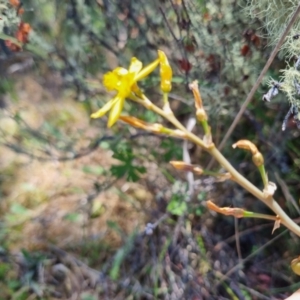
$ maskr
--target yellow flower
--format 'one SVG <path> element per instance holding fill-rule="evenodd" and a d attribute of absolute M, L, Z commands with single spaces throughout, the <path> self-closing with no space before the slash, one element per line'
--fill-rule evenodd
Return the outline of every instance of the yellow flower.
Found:
<path fill-rule="evenodd" d="M 172 85 L 171 83 L 172 79 L 172 70 L 170 66 L 167 58 L 164 52 L 160 50 L 158 50 L 158 54 L 160 62 L 160 69 L 161 85 L 161 89 L 164 93 L 168 93 L 171 91 Z"/>
<path fill-rule="evenodd" d="M 150 64 L 143 68 L 142 63 L 137 58 L 133 57 L 130 64 L 128 70 L 124 68 L 120 67 L 117 68 L 112 71 L 105 74 L 103 79 L 103 83 L 107 90 L 110 91 L 114 90 L 117 91 L 117 95 L 107 103 L 99 110 L 91 115 L 91 118 L 99 118 L 105 115 L 109 110 L 110 112 L 107 126 L 110 127 L 116 123 L 120 116 L 121 112 L 123 108 L 125 99 L 129 97 L 133 93 L 141 93 L 136 82 L 146 77 L 156 68 L 160 61 L 157 59 Z"/>

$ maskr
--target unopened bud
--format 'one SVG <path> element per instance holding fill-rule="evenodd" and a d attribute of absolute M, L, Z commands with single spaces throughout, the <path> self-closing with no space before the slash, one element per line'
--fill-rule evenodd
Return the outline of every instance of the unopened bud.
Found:
<path fill-rule="evenodd" d="M 198 109 L 203 109 L 203 105 L 201 96 L 198 86 L 198 81 L 193 81 L 190 85 L 189 83 L 189 87 L 192 91 L 194 96 L 195 102 L 196 111 L 200 110 Z"/>
<path fill-rule="evenodd" d="M 252 160 L 254 164 L 258 167 L 263 165 L 264 164 L 264 160 L 263 155 L 259 152 L 258 152 L 252 156 Z"/>
<path fill-rule="evenodd" d="M 194 169 L 191 171 L 197 175 L 202 175 L 204 171 L 203 170 L 201 167 L 196 166 L 192 168 Z"/>
<path fill-rule="evenodd" d="M 158 53 L 160 65 L 160 69 L 161 85 L 161 89 L 164 93 L 168 93 L 171 91 L 172 85 L 171 83 L 172 79 L 172 69 L 164 52 L 160 50 L 158 50 Z"/>
<path fill-rule="evenodd" d="M 252 154 L 252 160 L 255 165 L 255 166 L 259 167 L 263 165 L 264 164 L 264 160 L 263 156 L 258 150 L 255 144 L 248 140 L 239 140 L 239 141 L 231 146 L 234 148 L 239 148 L 247 150 L 251 152 Z"/>
<path fill-rule="evenodd" d="M 182 171 L 188 172 L 192 172 L 198 175 L 202 175 L 203 173 L 203 169 L 199 166 L 186 163 L 182 161 L 170 161 L 170 164 L 175 168 Z"/>
<path fill-rule="evenodd" d="M 139 128 L 156 133 L 160 133 L 164 127 L 161 124 L 157 123 L 152 124 L 131 116 L 120 116 L 119 119 L 126 123 L 135 127 Z"/>
<path fill-rule="evenodd" d="M 300 276 L 300 255 L 299 257 L 293 260 L 292 259 L 291 266 L 291 267 L 294 273 Z"/>
<path fill-rule="evenodd" d="M 255 155 L 258 151 L 258 150 L 255 144 L 254 145 L 251 141 L 247 140 L 240 140 L 231 146 L 234 148 L 239 148 L 244 149 L 250 151 L 251 151 L 252 155 Z"/>
<path fill-rule="evenodd" d="M 236 218 L 243 218 L 245 214 L 245 210 L 240 208 L 224 207 L 220 207 L 213 203 L 212 201 L 208 200 L 206 203 L 209 209 L 222 214 L 225 215 L 229 216 L 233 216 Z"/>
<path fill-rule="evenodd" d="M 182 161 L 170 161 L 170 164 L 175 168 L 179 170 L 183 170 L 187 171 L 185 170 L 190 169 L 188 170 L 189 172 L 192 167 L 193 166 Z"/>
<path fill-rule="evenodd" d="M 203 121 L 208 120 L 207 114 L 206 113 L 204 109 L 202 108 L 198 108 L 196 111 L 196 116 L 198 121 L 202 122 Z"/>

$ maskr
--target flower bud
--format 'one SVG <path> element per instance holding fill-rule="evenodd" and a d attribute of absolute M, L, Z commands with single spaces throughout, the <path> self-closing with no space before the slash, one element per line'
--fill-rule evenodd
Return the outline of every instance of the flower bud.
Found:
<path fill-rule="evenodd" d="M 209 200 L 207 201 L 206 202 L 207 206 L 209 209 L 227 216 L 233 216 L 236 218 L 243 218 L 245 215 L 245 210 L 240 208 L 230 207 L 220 207 L 213 203 L 213 202 Z"/>
<path fill-rule="evenodd" d="M 252 160 L 255 165 L 256 166 L 258 167 L 263 165 L 264 164 L 264 160 L 263 155 L 259 152 L 258 152 L 252 156 Z"/>
<path fill-rule="evenodd" d="M 239 140 L 239 141 L 231 146 L 234 148 L 239 148 L 244 149 L 250 151 L 251 151 L 252 155 L 255 155 L 258 151 L 258 150 L 255 144 L 254 145 L 251 141 L 247 140 Z"/>
<path fill-rule="evenodd" d="M 300 255 L 299 257 L 293 260 L 292 259 L 291 266 L 291 267 L 294 273 L 300 276 Z"/>
<path fill-rule="evenodd" d="M 135 127 L 138 128 L 156 133 L 160 133 L 164 127 L 160 124 L 156 123 L 152 124 L 131 116 L 120 116 L 119 119 L 126 123 Z"/>
<path fill-rule="evenodd" d="M 258 150 L 255 144 L 248 140 L 239 140 L 239 141 L 231 146 L 234 148 L 239 148 L 247 150 L 251 152 L 252 154 L 252 160 L 255 165 L 256 166 L 258 167 L 263 166 L 264 162 L 264 160 L 263 156 Z"/>
<path fill-rule="evenodd" d="M 192 172 L 198 175 L 202 175 L 204 171 L 203 170 L 200 166 L 189 164 L 182 161 L 170 161 L 170 164 L 175 168 L 179 170 L 188 172 Z"/>
<path fill-rule="evenodd" d="M 202 122 L 203 121 L 207 121 L 208 119 L 207 115 L 204 109 L 202 108 L 198 108 L 196 111 L 196 116 L 198 121 Z"/>
<path fill-rule="evenodd" d="M 171 83 L 172 79 L 172 70 L 170 66 L 167 58 L 164 52 L 160 50 L 158 50 L 158 54 L 160 63 L 160 69 L 161 85 L 161 89 L 164 93 L 168 93 L 171 91 L 172 85 Z"/>
<path fill-rule="evenodd" d="M 189 84 L 189 87 L 192 91 L 194 96 L 195 102 L 196 112 L 198 113 L 199 110 L 204 110 L 201 96 L 198 85 L 198 81 L 196 80 Z"/>
<path fill-rule="evenodd" d="M 190 164 L 188 164 L 183 161 L 170 161 L 170 164 L 175 168 L 179 170 L 190 171 L 191 171 L 192 167 L 192 165 Z"/>

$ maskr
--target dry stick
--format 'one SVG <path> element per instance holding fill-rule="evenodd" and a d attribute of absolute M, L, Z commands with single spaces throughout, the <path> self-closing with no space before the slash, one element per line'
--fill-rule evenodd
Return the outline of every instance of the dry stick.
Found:
<path fill-rule="evenodd" d="M 264 223 L 266 224 L 257 225 L 239 232 L 239 238 L 243 237 L 256 231 L 260 231 L 265 228 L 272 226 L 274 225 L 271 223 Z M 219 242 L 214 246 L 214 250 L 217 251 L 223 247 L 223 243 L 225 245 L 233 242 L 236 240 L 236 236 L 235 234 Z"/>
<path fill-rule="evenodd" d="M 237 252 L 239 261 L 240 263 L 242 260 L 242 253 L 240 244 L 240 240 L 238 224 L 238 218 L 234 218 L 235 237 L 236 245 Z"/>
<path fill-rule="evenodd" d="M 251 100 L 253 96 L 270 66 L 278 52 L 286 36 L 290 30 L 296 19 L 300 11 L 300 4 L 299 4 L 295 12 L 281 36 L 279 40 L 271 54 L 268 60 L 255 83 L 247 97 L 241 108 L 227 132 L 223 139 L 218 147 L 220 151 L 223 149 L 224 145 L 232 133 L 239 121 Z M 213 164 L 214 160 L 213 158 L 208 165 L 207 169 L 211 168 Z"/>
<path fill-rule="evenodd" d="M 274 173 L 276 180 L 276 181 L 280 186 L 285 198 L 286 202 L 291 202 L 291 203 L 299 215 L 300 215 L 300 210 L 296 201 L 290 192 L 287 185 L 284 180 L 282 180 L 280 176 L 279 176 L 277 172 Z"/>
<path fill-rule="evenodd" d="M 225 274 L 223 276 L 223 273 L 221 277 L 219 280 L 218 285 L 220 285 L 224 280 L 228 279 L 231 274 L 242 267 L 244 264 L 252 258 L 258 253 L 276 241 L 289 231 L 287 230 L 282 231 L 279 235 L 275 237 L 259 248 L 253 252 L 248 256 L 232 268 Z"/>

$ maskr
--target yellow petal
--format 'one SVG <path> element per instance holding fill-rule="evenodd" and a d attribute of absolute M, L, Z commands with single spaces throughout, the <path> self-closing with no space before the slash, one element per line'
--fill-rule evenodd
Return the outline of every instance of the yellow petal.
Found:
<path fill-rule="evenodd" d="M 96 112 L 90 115 L 92 116 L 89 117 L 94 118 L 100 118 L 108 112 L 112 107 L 116 101 L 117 99 L 115 98 L 111 100 L 107 103 L 100 109 Z"/>
<path fill-rule="evenodd" d="M 103 84 L 106 88 L 108 91 L 116 89 L 117 84 L 119 79 L 117 75 L 113 72 L 109 72 L 105 74 L 103 78 Z"/>
<path fill-rule="evenodd" d="M 122 81 L 121 79 L 117 88 L 118 92 L 118 98 L 127 98 L 131 93 L 131 91 L 133 83 L 134 74 L 133 73 L 129 73 L 125 76 L 123 76 Z"/>
<path fill-rule="evenodd" d="M 124 69 L 126 68 L 119 67 L 117 68 L 116 68 L 111 72 L 106 73 L 103 78 L 103 84 L 106 88 L 108 90 L 117 90 L 119 85 L 122 80 L 122 78 L 128 74 L 128 70 Z"/>
<path fill-rule="evenodd" d="M 110 127 L 114 125 L 119 118 L 123 108 L 125 99 L 124 98 L 120 98 L 118 97 L 116 102 L 113 105 L 110 112 L 108 121 L 107 126 Z"/>
<path fill-rule="evenodd" d="M 149 64 L 144 68 L 137 74 L 136 75 L 134 79 L 135 82 L 142 79 L 146 77 L 152 72 L 153 72 L 158 65 L 159 63 L 159 59 L 156 59 L 156 60 Z"/>
<path fill-rule="evenodd" d="M 113 72 L 115 74 L 122 77 L 123 76 L 128 74 L 128 70 L 122 67 L 118 67 L 114 69 Z"/>
<path fill-rule="evenodd" d="M 136 74 L 141 71 L 143 65 L 141 64 L 143 63 L 136 58 L 134 56 L 131 60 L 131 61 L 128 71 L 129 73 L 133 73 Z"/>

